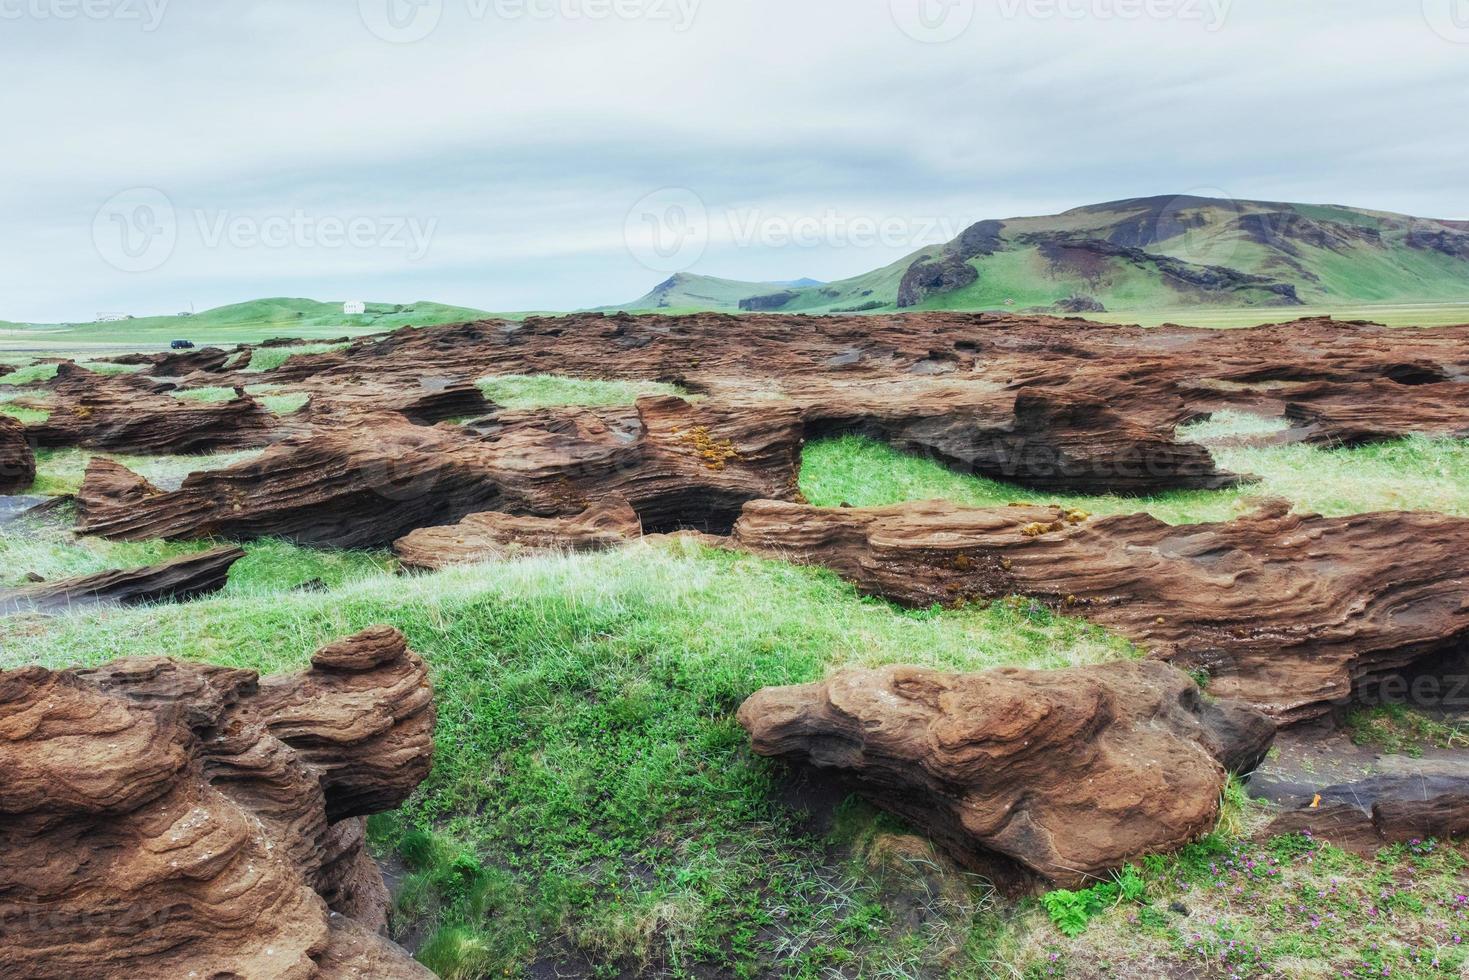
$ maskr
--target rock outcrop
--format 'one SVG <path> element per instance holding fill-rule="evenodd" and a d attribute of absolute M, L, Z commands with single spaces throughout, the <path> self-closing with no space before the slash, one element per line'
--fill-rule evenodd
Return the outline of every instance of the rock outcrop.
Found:
<path fill-rule="evenodd" d="M 733 544 L 762 555 L 830 567 L 865 590 L 914 607 L 1026 596 L 1126 635 L 1158 658 L 1209 672 L 1211 693 L 1255 705 L 1283 724 L 1317 716 L 1350 697 L 1360 680 L 1460 648 L 1469 637 L 1465 583 L 1469 578 L 1469 520 L 1427 513 L 1382 513 L 1330 519 L 1291 513 L 1280 504 L 1220 525 L 1170 526 L 1144 513 L 1099 519 L 1057 508 L 972 509 L 936 502 L 872 509 L 826 509 L 762 500 L 748 505 L 733 532 Z"/>
<path fill-rule="evenodd" d="M 121 539 L 280 536 L 308 543 L 345 547 L 384 546 L 418 528 L 452 524 L 474 513 L 492 511 L 528 516 L 576 516 L 603 499 L 619 494 L 629 501 L 648 530 L 729 530 L 744 503 L 760 498 L 794 499 L 801 437 L 800 414 L 791 407 L 692 405 L 678 398 L 644 398 L 634 408 L 501 413 L 473 427 L 413 425 L 397 415 L 352 416 L 316 425 L 308 434 L 272 447 L 262 456 L 232 468 L 193 474 L 174 493 L 164 493 L 113 462 L 93 460 L 78 497 L 82 531 Z"/>
<path fill-rule="evenodd" d="M 22 492 L 31 486 L 36 476 L 36 466 L 34 452 L 28 439 L 24 425 L 8 415 L 0 414 L 0 494 L 9 494 Z"/>
<path fill-rule="evenodd" d="M 43 583 L 12 590 L 0 590 L 0 615 L 28 612 L 50 614 L 93 605 L 133 605 L 173 600 L 184 601 L 217 592 L 226 585 L 230 568 L 246 553 L 237 547 L 221 547 L 203 553 L 186 555 L 155 566 L 109 571 L 93 575 Z"/>
<path fill-rule="evenodd" d="M 913 667 L 844 671 L 822 683 L 760 691 L 737 714 L 757 753 L 837 771 L 873 802 L 921 828 L 968 868 L 992 875 L 1020 868 L 1051 882 L 1075 885 L 1140 856 L 1176 848 L 1215 826 L 1227 768 L 1250 769 L 1268 750 L 1275 728 L 1263 715 L 1239 704 L 1207 702 L 1187 674 L 1163 663 L 1125 662 L 1057 671 L 995 670 L 959 676 Z"/>
<path fill-rule="evenodd" d="M 6 941 L 0 975 L 33 978 L 230 977 L 417 980 L 433 976 L 378 933 L 385 923 L 386 889 L 364 846 L 364 816 L 399 806 L 430 769 L 434 713 L 425 667 L 397 631 L 382 626 L 319 650 L 305 674 L 261 680 L 252 672 L 153 658 L 61 673 L 33 667 L 0 674 L 0 920 Z"/>
<path fill-rule="evenodd" d="M 405 569 L 434 570 L 456 565 L 511 558 L 535 552 L 578 552 L 602 550 L 615 547 L 639 536 L 643 527 L 638 514 L 624 497 L 615 495 L 599 501 L 580 514 L 563 518 L 520 517 L 494 512 L 473 514 L 455 525 L 420 529 L 396 541 L 393 549 Z"/>
<path fill-rule="evenodd" d="M 173 396 L 150 379 L 127 375 L 113 376 L 96 374 L 77 367 L 63 365 L 70 368 L 57 376 L 48 420 L 27 427 L 27 434 L 40 448 L 74 447 L 145 454 L 190 454 L 263 447 L 271 441 L 277 418 L 240 387 L 229 401 L 210 402 L 182 399 Z"/>

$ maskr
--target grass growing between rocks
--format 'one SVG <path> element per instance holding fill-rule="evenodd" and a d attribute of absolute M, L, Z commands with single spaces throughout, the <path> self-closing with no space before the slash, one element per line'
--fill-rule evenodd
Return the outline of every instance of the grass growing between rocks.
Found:
<path fill-rule="evenodd" d="M 1070 921 L 1045 908 L 1025 912 L 1010 925 L 1023 940 L 1013 952 L 1025 968 L 1012 974 L 1026 978 L 1179 976 L 1233 978 L 1405 978 L 1427 980 L 1462 977 L 1469 968 L 1469 849 L 1429 840 L 1386 848 L 1373 859 L 1362 859 L 1300 834 L 1254 843 L 1215 832 L 1172 856 L 1147 858 L 1129 874 L 1143 891 L 1116 896 L 1069 936 L 1057 926 Z"/>
<path fill-rule="evenodd" d="M 564 406 L 604 407 L 633 404 L 640 397 L 651 395 L 666 395 L 685 396 L 686 392 L 674 385 L 652 382 L 587 380 L 554 375 L 507 375 L 482 378 L 478 383 L 486 398 L 498 405 L 511 409 L 525 409 Z"/>
<path fill-rule="evenodd" d="M 538 961 L 613 965 L 636 974 L 701 972 L 732 976 L 917 975 L 941 961 L 955 975 L 987 976 L 988 942 L 971 946 L 971 935 L 997 933 L 987 891 L 967 883 L 939 898 L 874 873 L 866 843 L 886 818 L 848 813 L 830 838 L 781 799 L 781 767 L 752 757 L 731 713 L 760 686 L 815 680 L 836 666 L 905 662 L 968 670 L 1007 664 L 1047 668 L 1134 656 L 1131 646 L 1085 624 L 1024 605 L 913 613 L 861 596 L 829 573 L 684 545 L 649 543 L 611 554 L 527 560 L 407 578 L 368 573 L 322 593 L 280 591 L 279 571 L 257 592 L 234 580 L 227 594 L 186 605 L 0 621 L 0 666 L 89 664 L 135 654 L 165 654 L 270 672 L 302 669 L 317 646 L 378 622 L 396 624 L 432 665 L 440 715 L 434 774 L 403 812 L 374 822 L 374 838 L 408 868 L 396 918 L 403 935 L 446 977 L 518 975 Z M 307 552 L 254 548 L 250 559 L 306 575 Z"/>
<path fill-rule="evenodd" d="M 208 550 L 222 543 L 215 541 L 116 541 L 77 535 L 49 518 L 36 520 L 26 519 L 0 527 L 0 589 L 25 585 L 31 573 L 51 581 L 149 565 Z M 226 594 L 232 596 L 265 596 L 307 585 L 332 588 L 391 572 L 396 565 L 386 552 L 332 551 L 305 548 L 283 541 L 268 539 L 244 544 L 247 555 L 232 568 Z"/>
<path fill-rule="evenodd" d="M 189 473 L 226 468 L 259 456 L 263 449 L 205 455 L 161 456 L 139 456 L 74 449 L 43 450 L 36 451 L 37 477 L 29 493 L 53 496 L 75 494 L 79 489 L 90 461 L 99 456 L 114 460 L 164 489 L 176 488 Z"/>
<path fill-rule="evenodd" d="M 301 408 L 310 400 L 310 396 L 304 393 L 280 393 L 279 386 L 267 384 L 249 386 L 245 388 L 246 393 L 258 399 L 266 409 L 277 415 L 291 414 Z M 180 390 L 173 393 L 175 397 L 183 400 L 210 403 L 231 401 L 236 396 L 232 387 L 204 387 Z"/>
<path fill-rule="evenodd" d="M 346 349 L 351 344 L 343 343 L 316 343 L 274 347 L 260 347 L 253 349 L 249 365 L 245 369 L 245 373 L 264 373 L 282 366 L 293 356 L 330 353 Z"/>
<path fill-rule="evenodd" d="M 1258 484 L 1220 491 L 1175 491 L 1144 498 L 1049 494 L 950 470 L 938 461 L 902 453 L 884 444 L 858 436 L 817 441 L 805 447 L 800 482 L 807 500 L 819 506 L 881 506 L 916 500 L 943 499 L 970 506 L 995 507 L 1015 502 L 1058 503 L 1102 515 L 1147 511 L 1167 523 L 1182 524 L 1230 520 L 1257 507 L 1265 498 L 1282 497 L 1293 502 L 1298 510 L 1337 516 L 1382 510 L 1431 510 L 1469 518 L 1469 441 L 1420 437 L 1350 449 L 1326 449 L 1304 445 L 1270 446 L 1213 446 L 1214 458 L 1226 470 L 1260 476 Z M 1227 438 L 1239 434 L 1239 427 L 1216 425 L 1210 435 Z"/>

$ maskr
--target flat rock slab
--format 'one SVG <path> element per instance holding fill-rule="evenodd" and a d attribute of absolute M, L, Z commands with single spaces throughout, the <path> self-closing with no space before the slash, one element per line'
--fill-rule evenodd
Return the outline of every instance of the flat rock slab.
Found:
<path fill-rule="evenodd" d="M 1345 733 L 1283 732 L 1269 760 L 1262 764 L 1249 783 L 1251 795 L 1277 804 L 1285 811 L 1264 830 L 1266 836 L 1305 832 L 1355 853 L 1370 856 L 1385 845 L 1415 840 L 1446 839 L 1469 833 L 1469 752 L 1428 748 L 1418 757 L 1386 753 L 1354 744 Z"/>
<path fill-rule="evenodd" d="M 916 607 L 1025 596 L 1117 631 L 1161 659 L 1209 673 L 1211 694 L 1251 703 L 1284 724 L 1315 717 L 1348 700 L 1363 679 L 1462 648 L 1469 639 L 1469 520 L 1428 513 L 1379 513 L 1332 519 L 1290 513 L 1282 503 L 1227 523 L 1173 527 L 1145 514 L 1093 519 L 1080 512 L 1030 506 L 979 510 L 937 501 L 871 509 L 828 509 L 761 500 L 747 505 L 731 536 L 735 545 L 762 555 L 830 567 L 865 591 Z"/>
<path fill-rule="evenodd" d="M 1237 703 L 1206 701 L 1186 673 L 1157 662 L 1125 662 L 1055 671 L 995 670 L 974 674 L 949 674 L 913 667 L 842 671 L 823 683 L 763 690 L 746 701 L 737 714 L 757 753 L 837 771 L 873 802 L 923 829 L 968 868 L 1004 878 L 1018 869 L 1052 882 L 1076 885 L 1141 855 L 1179 847 L 1214 826 L 1228 769 L 1252 769 L 1268 749 L 1276 727 L 1262 714 Z"/>
<path fill-rule="evenodd" d="M 0 592 L 0 615 L 23 613 L 55 614 L 100 605 L 134 605 L 172 600 L 183 601 L 219 591 L 226 585 L 230 568 L 246 554 L 237 547 L 221 547 L 203 553 L 184 556 L 162 564 L 127 570 L 109 571 L 89 576 L 55 581 Z"/>

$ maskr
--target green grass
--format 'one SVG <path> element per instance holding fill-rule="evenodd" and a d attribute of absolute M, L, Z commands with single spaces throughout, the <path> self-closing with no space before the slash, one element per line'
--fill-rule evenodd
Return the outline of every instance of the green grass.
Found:
<path fill-rule="evenodd" d="M 79 490 L 87 467 L 93 457 L 103 456 L 116 461 L 160 486 L 176 484 L 192 472 L 225 468 L 258 456 L 263 449 L 209 455 L 161 456 L 140 456 L 75 449 L 42 449 L 36 451 L 37 477 L 29 493 L 52 496 L 74 494 Z"/>
<path fill-rule="evenodd" d="M 50 415 L 49 411 L 14 404 L 15 400 L 35 398 L 35 393 L 27 391 L 6 391 L 0 393 L 0 414 L 5 414 L 27 424 L 44 422 Z"/>
<path fill-rule="evenodd" d="M 270 384 L 245 386 L 246 393 L 257 398 L 266 409 L 277 415 L 284 415 L 292 413 L 300 409 L 310 400 L 310 396 L 304 393 L 279 393 L 279 386 Z M 179 399 L 204 402 L 228 402 L 236 396 L 232 387 L 205 387 L 180 390 L 172 393 Z"/>
<path fill-rule="evenodd" d="M 406 304 L 369 303 L 365 315 L 344 316 L 341 303 L 291 298 L 272 298 L 251 301 L 204 311 L 190 317 L 152 316 L 111 323 L 33 324 L 0 322 L 0 343 L 33 345 L 45 349 L 74 349 L 88 345 L 106 345 L 142 349 L 159 349 L 175 339 L 188 339 L 200 346 L 257 343 L 277 337 L 326 339 L 392 330 L 405 326 L 424 326 L 485 318 L 493 315 L 474 309 L 429 302 Z M 506 315 L 516 319 L 524 314 Z"/>
<path fill-rule="evenodd" d="M 486 398 L 500 406 L 512 409 L 522 409 L 564 406 L 611 406 L 632 404 L 640 397 L 648 395 L 687 395 L 677 386 L 655 382 L 589 380 L 553 375 L 505 375 L 480 379 L 478 383 Z"/>
<path fill-rule="evenodd" d="M 1346 719 L 1347 728 L 1356 744 L 1375 747 L 1385 753 L 1421 756 L 1425 748 L 1469 748 L 1469 732 L 1464 724 L 1454 724 L 1400 703 L 1354 709 Z"/>
<path fill-rule="evenodd" d="M 1390 509 L 1430 510 L 1469 518 L 1469 441 L 1415 437 L 1396 442 L 1350 449 L 1324 449 L 1304 445 L 1215 447 L 1212 452 L 1226 470 L 1260 476 L 1259 484 L 1221 491 L 1177 491 L 1144 498 L 1036 493 L 1011 484 L 958 473 L 935 461 L 901 453 L 884 444 L 860 437 L 844 437 L 812 443 L 805 448 L 800 483 L 807 500 L 819 506 L 883 506 L 912 500 L 941 499 L 976 507 L 1005 506 L 1012 502 L 1059 503 L 1101 515 L 1146 511 L 1174 525 L 1228 520 L 1252 509 L 1268 498 L 1284 497 L 1301 510 L 1336 516 Z M 1239 435 L 1241 426 L 1218 424 L 1210 435 Z"/>
<path fill-rule="evenodd" d="M 814 680 L 836 666 L 909 662 L 963 670 L 1008 664 L 1046 668 L 1134 656 L 1131 646 L 1084 624 L 1028 606 L 911 613 L 860 596 L 830 573 L 671 543 L 594 556 L 541 558 L 407 578 L 370 574 L 321 594 L 240 591 L 187 605 L 83 614 L 49 622 L 0 620 L 0 665 L 93 663 L 131 654 L 162 654 L 271 671 L 302 669 L 316 646 L 380 621 L 401 627 L 432 667 L 440 716 L 434 774 L 401 814 L 375 823 L 375 838 L 424 876 L 400 897 L 399 926 L 417 922 L 431 933 L 425 952 L 448 975 L 499 976 L 549 952 L 643 969 L 691 970 L 702 962 L 737 972 L 816 976 L 838 966 L 874 975 L 899 963 L 934 962 L 974 918 L 970 904 L 917 927 L 882 904 L 879 886 L 828 841 L 810 836 L 774 792 L 781 768 L 751 756 L 731 712 L 760 686 Z M 986 893 L 966 889 L 977 907 Z"/>
<path fill-rule="evenodd" d="M 279 347 L 257 348 L 253 350 L 250 363 L 245 370 L 246 373 L 263 373 L 281 366 L 293 356 L 329 353 L 345 349 L 349 344 L 322 344 L 318 343 Z"/>
<path fill-rule="evenodd" d="M 1215 833 L 1169 857 L 1149 857 L 1142 862 L 1142 896 L 1095 910 L 1075 935 L 1066 935 L 1035 910 L 1011 926 L 1021 937 L 1013 955 L 1034 970 L 1023 976 L 1156 976 L 1182 969 L 1188 975 L 1248 978 L 1311 977 L 1439 980 L 1461 977 L 1469 962 L 1469 903 L 1465 848 L 1426 841 L 1386 848 L 1373 860 L 1363 860 L 1298 834 L 1259 842 Z"/>

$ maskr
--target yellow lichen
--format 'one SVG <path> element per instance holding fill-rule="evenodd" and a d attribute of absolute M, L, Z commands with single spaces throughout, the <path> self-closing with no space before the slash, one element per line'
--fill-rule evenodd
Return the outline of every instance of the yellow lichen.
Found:
<path fill-rule="evenodd" d="M 695 453 L 709 470 L 722 472 L 730 461 L 738 461 L 740 457 L 731 440 L 726 439 L 722 440 L 715 439 L 707 427 L 699 426 L 692 429 L 686 437 L 694 449 Z"/>

